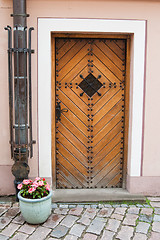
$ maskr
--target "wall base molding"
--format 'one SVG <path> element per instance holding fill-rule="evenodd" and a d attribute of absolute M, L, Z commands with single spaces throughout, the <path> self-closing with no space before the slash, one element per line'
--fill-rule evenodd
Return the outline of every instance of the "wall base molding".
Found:
<path fill-rule="evenodd" d="M 160 176 L 149 176 L 135 177 L 127 175 L 127 183 L 126 181 L 127 186 L 127 190 L 132 194 L 142 194 L 148 196 L 160 196 Z"/>
<path fill-rule="evenodd" d="M 0 165 L 0 174 L 1 178 L 0 195 L 3 196 L 7 195 L 11 195 L 15 194 L 14 180 L 14 176 L 12 175 L 11 170 L 12 166 L 10 165 Z"/>

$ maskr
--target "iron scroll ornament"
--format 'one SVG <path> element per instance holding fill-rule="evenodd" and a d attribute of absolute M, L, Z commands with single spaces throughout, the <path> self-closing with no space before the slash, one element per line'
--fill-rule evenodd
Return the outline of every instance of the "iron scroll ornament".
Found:
<path fill-rule="evenodd" d="M 61 113 L 64 112 L 68 112 L 68 109 L 64 108 L 65 109 L 61 109 L 61 105 L 59 101 L 56 106 L 56 120 L 59 121 L 61 120 Z"/>

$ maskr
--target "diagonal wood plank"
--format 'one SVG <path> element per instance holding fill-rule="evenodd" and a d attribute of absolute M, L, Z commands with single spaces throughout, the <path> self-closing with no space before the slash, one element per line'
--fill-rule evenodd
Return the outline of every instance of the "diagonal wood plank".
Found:
<path fill-rule="evenodd" d="M 55 44 L 56 48 L 56 50 L 58 50 L 59 51 L 63 45 L 65 45 L 67 41 L 67 39 L 62 38 L 64 39 L 60 38 L 56 38 Z"/>
<path fill-rule="evenodd" d="M 97 155 L 100 150 L 101 152 L 101 148 L 102 150 L 109 142 L 112 138 L 113 138 L 121 131 L 122 127 L 122 125 L 120 121 L 119 123 L 114 126 L 110 131 L 109 129 L 109 133 L 108 131 L 105 136 L 101 139 L 100 140 L 92 150 L 93 150 L 93 157 Z M 123 133 L 122 136 L 120 137 L 123 137 Z"/>
<path fill-rule="evenodd" d="M 73 132 L 72 132 L 62 124 L 62 121 L 59 125 L 58 123 L 58 128 L 59 132 L 63 133 L 63 136 L 66 138 L 66 142 L 67 140 L 69 141 L 76 147 L 74 148 L 78 148 L 76 149 L 80 151 L 78 152 L 80 152 L 85 156 L 87 157 L 88 156 L 87 151 L 87 149 L 85 145 L 83 144 L 85 143 L 80 142 L 80 141 L 77 136 L 74 135 Z"/>
<path fill-rule="evenodd" d="M 88 142 L 88 137 L 83 134 L 80 130 L 79 126 L 78 125 L 76 126 L 71 122 L 62 114 L 61 120 L 63 123 L 65 128 L 73 131 L 72 132 L 73 135 L 78 137 L 79 141 L 85 145 L 87 147 L 88 145 L 87 140 Z"/>
<path fill-rule="evenodd" d="M 108 69 L 119 79 L 121 79 L 123 77 L 123 73 L 121 69 L 120 69 L 114 64 L 113 63 L 107 56 L 108 55 L 104 54 L 104 52 L 95 45 L 94 46 L 94 54 Z"/>
<path fill-rule="evenodd" d="M 60 182 L 61 188 L 70 188 L 68 189 L 74 188 L 74 184 L 67 179 L 65 173 L 66 173 L 65 169 L 61 166 L 61 170 L 57 176 L 57 183 L 59 184 Z"/>
<path fill-rule="evenodd" d="M 86 44 L 71 60 L 60 70 L 59 71 L 59 75 L 62 77 L 60 78 L 64 78 L 77 64 L 87 55 L 87 51 L 88 47 Z"/>
<path fill-rule="evenodd" d="M 99 163 L 111 150 L 112 152 L 112 150 L 117 144 L 121 143 L 121 138 L 122 136 L 120 131 L 119 133 L 108 142 L 105 147 L 100 150 L 94 157 L 93 160 L 95 164 L 95 162 Z M 122 147 L 122 144 L 121 145 Z"/>
<path fill-rule="evenodd" d="M 115 55 L 116 54 L 121 60 L 125 59 L 124 52 L 124 51 L 117 46 L 114 41 L 108 41 L 105 43 L 112 51 L 112 53 L 113 51 Z"/>
<path fill-rule="evenodd" d="M 102 166 L 104 167 L 98 172 L 97 173 L 93 178 L 92 181 L 92 185 L 94 186 L 98 184 L 104 177 L 108 175 L 108 174 L 113 168 L 113 167 L 119 163 L 120 156 L 119 152 L 117 155 L 113 157 L 114 158 L 108 161 L 107 160 L 109 159 L 106 159 L 106 165 Z"/>
<path fill-rule="evenodd" d="M 72 164 L 86 179 L 87 177 L 87 166 L 86 166 L 81 162 L 70 152 L 71 150 L 71 149 L 69 150 L 63 145 L 59 142 L 58 145 L 58 153 L 59 153 L 64 156 L 65 156 L 65 157 L 70 164 Z"/>
<path fill-rule="evenodd" d="M 74 169 L 74 166 L 68 162 L 66 158 L 64 158 L 64 156 L 60 154 L 59 155 L 59 163 L 58 168 L 59 166 L 59 171 L 61 171 L 61 167 L 63 166 L 63 171 L 64 173 L 64 168 L 67 173 L 67 175 L 65 174 L 67 179 L 71 182 L 80 187 L 82 186 L 84 186 L 82 187 L 87 186 L 86 179 L 75 167 Z"/>
<path fill-rule="evenodd" d="M 73 124 L 77 125 L 80 131 L 83 132 L 83 133 L 87 138 L 88 134 L 88 130 L 87 132 L 88 127 L 73 113 L 75 112 L 73 112 L 68 108 L 67 107 L 68 112 L 66 113 L 62 113 L 61 117 L 62 115 L 62 118 L 65 114 L 65 118 L 66 116 L 68 120 Z M 66 104 L 65 106 L 61 101 L 61 107 L 62 109 L 66 108 Z"/>
<path fill-rule="evenodd" d="M 101 120 L 105 113 L 107 113 L 112 107 L 113 109 L 113 106 L 122 99 L 122 95 L 121 91 L 117 92 L 103 107 L 104 108 L 102 108 L 93 116 L 93 125 L 94 127 L 97 123 L 98 122 Z"/>
<path fill-rule="evenodd" d="M 93 57 L 93 65 L 97 67 L 98 69 L 102 69 L 101 70 L 105 76 L 109 79 L 110 82 L 114 83 L 114 82 L 118 84 L 121 80 L 121 79 L 116 76 L 105 66 L 103 62 L 101 62 L 94 54 Z"/>
<path fill-rule="evenodd" d="M 63 77 L 60 73 L 57 79 L 59 81 L 62 83 L 68 82 L 66 83 L 68 83 L 79 74 L 79 73 L 88 63 L 88 55 L 86 52 L 86 55 L 76 63 L 72 68 L 71 66 L 69 70 L 68 68 L 69 71 L 65 73 L 67 74 L 64 76 Z"/>
<path fill-rule="evenodd" d="M 111 88 L 107 91 L 106 92 L 102 97 L 101 95 L 101 97 L 97 103 L 95 104 L 94 105 L 93 109 L 93 113 L 95 116 L 97 112 L 98 114 L 98 110 L 99 112 L 103 107 L 105 105 L 115 96 L 116 96 L 116 94 L 121 90 L 118 88 L 119 89 L 115 88 Z M 122 93 L 121 91 L 121 95 L 122 97 Z"/>
<path fill-rule="evenodd" d="M 73 111 L 79 119 L 87 126 L 88 124 L 88 119 L 85 113 L 84 113 L 79 109 L 77 105 L 68 98 L 69 97 L 65 95 L 62 91 L 58 91 L 59 99 L 60 100 L 64 102 L 67 107 L 67 108 L 72 109 L 72 113 Z"/>
<path fill-rule="evenodd" d="M 110 151 L 106 152 L 106 154 L 102 159 L 101 158 L 99 162 L 97 158 L 95 158 L 93 160 L 92 166 L 93 168 L 93 177 L 106 163 L 106 159 L 112 159 L 113 157 L 114 156 L 120 152 L 120 149 L 122 145 L 121 142 L 118 143 L 113 146 L 110 146 Z M 116 139 L 114 139 L 114 144 L 116 141 Z"/>
<path fill-rule="evenodd" d="M 69 150 L 70 150 L 73 156 L 78 160 L 85 166 L 88 166 L 88 160 L 77 148 L 73 145 L 72 144 L 70 141 L 66 141 L 66 139 L 61 132 L 58 132 L 57 136 L 59 137 L 59 142 L 63 145 Z"/>
<path fill-rule="evenodd" d="M 76 43 L 75 39 L 70 39 L 70 41 L 68 40 L 64 43 L 66 44 L 63 44 L 60 48 L 57 46 L 56 45 L 57 49 L 57 52 L 55 52 L 59 54 L 56 54 L 56 55 L 58 59 L 58 60 L 62 60 L 60 59 L 73 47 Z"/>
<path fill-rule="evenodd" d="M 97 46 L 98 47 L 102 50 L 100 51 L 103 51 L 108 57 L 119 69 L 124 70 L 125 70 L 125 65 L 123 65 L 123 61 L 111 50 L 113 49 L 109 49 L 111 48 L 107 45 L 108 41 L 106 41 L 106 45 L 103 41 L 100 42 L 96 41 L 95 43 Z"/>
<path fill-rule="evenodd" d="M 113 176 L 118 174 L 116 173 L 119 173 L 120 165 L 120 164 L 121 163 L 117 163 L 117 165 L 113 166 L 113 170 L 112 168 L 110 172 L 109 171 L 107 175 L 98 182 L 97 187 L 103 187 L 101 186 L 105 187 L 108 186 L 106 187 L 110 186 L 109 187 L 115 186 L 114 187 L 117 185 L 111 185 L 110 182 Z M 123 176 L 119 174 L 119 181 L 121 176 Z"/>
<path fill-rule="evenodd" d="M 77 41 L 79 42 L 75 42 L 77 43 L 73 45 L 72 48 L 71 48 L 59 59 L 59 56 L 57 56 L 59 60 L 58 59 L 58 65 L 57 69 L 59 70 L 59 73 L 63 67 L 69 64 L 70 64 L 70 62 L 72 59 L 73 58 L 78 54 L 80 54 L 81 49 L 86 45 L 86 42 L 82 41 L 84 42 Z"/>
<path fill-rule="evenodd" d="M 104 129 L 100 130 L 96 136 L 94 136 L 94 130 L 93 133 L 93 147 L 98 144 L 101 140 L 106 134 L 107 133 L 116 125 L 121 122 L 121 126 L 122 126 L 122 122 L 121 121 L 123 114 L 122 112 L 118 112 L 118 114 L 111 119 L 103 128 Z"/>
<path fill-rule="evenodd" d="M 78 108 L 86 115 L 87 115 L 88 107 L 88 106 L 73 90 L 72 92 L 72 88 L 66 87 L 68 88 L 62 87 L 61 90 L 73 103 L 75 103 Z"/>
<path fill-rule="evenodd" d="M 115 40 L 117 39 L 113 40 L 114 43 L 123 51 L 124 51 L 126 46 L 125 47 L 126 43 L 126 40 L 125 39 L 121 40 Z"/>
<path fill-rule="evenodd" d="M 106 113 L 104 115 L 101 119 L 94 127 L 94 135 L 96 136 L 99 131 L 103 129 L 106 124 L 116 115 L 118 114 L 118 112 L 122 110 L 122 102 L 121 100 L 117 103 Z"/>

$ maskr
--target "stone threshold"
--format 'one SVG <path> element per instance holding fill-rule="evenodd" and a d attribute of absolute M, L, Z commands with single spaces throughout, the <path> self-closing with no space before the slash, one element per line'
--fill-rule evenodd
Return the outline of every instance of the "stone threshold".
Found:
<path fill-rule="evenodd" d="M 88 202 L 107 201 L 145 201 L 145 199 L 146 199 L 144 195 L 134 194 L 130 194 L 126 189 L 116 188 L 111 188 L 109 189 L 59 189 L 53 190 L 53 194 L 52 201 L 55 202 L 71 202 L 69 203 L 76 202 Z"/>

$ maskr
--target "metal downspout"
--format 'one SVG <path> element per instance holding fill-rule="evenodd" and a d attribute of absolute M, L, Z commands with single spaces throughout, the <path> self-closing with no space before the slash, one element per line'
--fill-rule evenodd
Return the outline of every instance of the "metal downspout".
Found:
<path fill-rule="evenodd" d="M 29 154 L 29 148 L 30 150 L 30 156 L 32 159 L 33 151 L 32 144 L 36 142 L 32 140 L 32 109 L 31 68 L 31 53 L 35 52 L 31 48 L 31 32 L 34 28 L 29 28 L 28 45 L 27 49 L 27 17 L 29 16 L 26 12 L 26 0 L 13 0 L 13 14 L 11 15 L 13 18 L 13 49 L 12 46 L 12 28 L 8 26 L 4 29 L 8 31 L 8 64 L 9 96 L 9 102 L 10 124 L 10 135 L 11 153 L 11 157 L 14 161 L 12 168 L 12 172 L 15 177 L 15 181 L 14 182 L 16 190 L 16 195 L 18 192 L 17 185 L 21 182 L 26 178 L 28 178 L 29 170 L 28 162 Z"/>
<path fill-rule="evenodd" d="M 15 144 L 17 144 L 17 148 L 14 151 L 14 159 L 15 163 L 12 168 L 12 172 L 15 177 L 15 181 L 14 182 L 17 191 L 17 186 L 24 178 L 28 178 L 29 169 L 28 162 L 28 151 L 25 147 L 28 143 L 28 129 L 27 123 L 28 123 L 26 114 L 28 113 L 27 96 L 27 53 L 19 52 L 18 51 L 14 53 L 14 93 L 15 91 L 14 98 L 14 106 L 15 126 L 14 124 L 15 132 Z M 13 15 L 14 48 L 17 49 L 27 49 L 27 31 L 25 31 L 27 26 L 26 13 L 26 0 L 13 0 Z"/>

